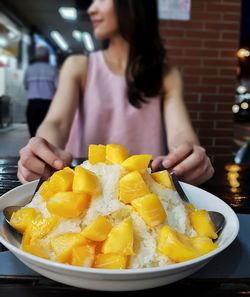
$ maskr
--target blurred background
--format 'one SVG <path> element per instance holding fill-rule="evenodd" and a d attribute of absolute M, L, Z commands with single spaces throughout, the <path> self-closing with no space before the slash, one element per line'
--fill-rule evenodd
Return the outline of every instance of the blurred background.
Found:
<path fill-rule="evenodd" d="M 213 160 L 230 161 L 240 147 L 250 140 L 250 25 L 250 0 L 159 0 L 159 21 L 160 31 L 171 63 L 180 68 L 184 82 L 184 96 L 195 128 L 203 145 Z M 60 67 L 67 56 L 77 53 L 85 54 L 99 49 L 101 45 L 93 36 L 86 9 L 91 1 L 80 0 L 0 0 L 0 153 L 0 157 L 18 156 L 18 151 L 28 140 L 28 136 L 25 114 L 27 102 L 23 85 L 23 75 L 36 48 L 40 46 L 46 46 L 50 53 L 50 64 Z"/>

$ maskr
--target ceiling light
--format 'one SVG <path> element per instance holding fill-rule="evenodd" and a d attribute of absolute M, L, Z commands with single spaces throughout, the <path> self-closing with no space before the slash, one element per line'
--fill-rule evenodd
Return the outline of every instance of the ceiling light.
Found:
<path fill-rule="evenodd" d="M 72 35 L 78 42 L 81 42 L 82 40 L 82 32 L 78 30 L 73 30 Z"/>
<path fill-rule="evenodd" d="M 92 51 L 94 50 L 94 46 L 92 38 L 90 34 L 91 33 L 85 32 L 83 32 L 82 35 L 82 37 L 85 47 L 88 51 Z"/>
<path fill-rule="evenodd" d="M 76 20 L 77 18 L 77 10 L 73 7 L 60 7 L 59 10 L 58 10 L 62 18 L 66 19 L 67 20 Z"/>
<path fill-rule="evenodd" d="M 51 36 L 60 48 L 64 51 L 70 50 L 69 49 L 69 47 L 67 43 L 60 33 L 57 31 L 51 31 L 50 36 L 51 34 Z"/>

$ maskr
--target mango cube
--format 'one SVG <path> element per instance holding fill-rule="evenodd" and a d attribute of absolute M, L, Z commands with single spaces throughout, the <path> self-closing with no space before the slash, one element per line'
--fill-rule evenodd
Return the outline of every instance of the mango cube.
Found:
<path fill-rule="evenodd" d="M 208 253 L 212 251 L 217 248 L 217 245 L 213 242 L 211 238 L 206 237 L 202 236 L 203 237 L 199 236 L 191 238 L 190 238 L 194 247 L 199 251 L 200 255 L 203 255 Z"/>
<path fill-rule="evenodd" d="M 74 172 L 68 169 L 61 169 L 63 170 L 56 171 L 51 177 L 49 183 L 49 188 L 54 192 L 61 192 L 72 191 L 72 186 L 74 174 Z"/>
<path fill-rule="evenodd" d="M 23 236 L 22 241 L 22 246 L 26 246 L 30 244 L 35 241 L 44 237 L 57 225 L 58 221 L 58 217 L 56 216 L 52 216 L 48 218 L 44 218 L 41 214 L 31 221 L 31 222 L 27 227 Z"/>
<path fill-rule="evenodd" d="M 134 254 L 133 245 L 134 241 L 133 226 L 131 217 L 128 217 L 112 229 L 108 235 L 108 237 L 105 241 L 102 247 L 102 253 L 107 254 L 113 253 L 118 254 L 125 256 L 132 255 Z"/>
<path fill-rule="evenodd" d="M 76 166 L 75 170 L 75 174 L 73 182 L 73 191 L 76 192 L 83 192 L 93 196 L 97 196 L 101 194 L 101 186 L 99 181 L 97 177 L 94 173 L 89 170 L 86 169 L 81 166 Z"/>
<path fill-rule="evenodd" d="M 157 246 L 159 253 L 165 256 L 170 258 L 172 261 L 177 262 L 181 262 L 185 261 L 190 260 L 199 256 L 200 256 L 200 254 L 198 250 L 194 247 L 190 239 L 190 238 L 183 234 L 179 233 L 168 226 L 163 226 L 160 231 L 158 237 L 157 242 Z"/>
<path fill-rule="evenodd" d="M 205 210 L 195 210 L 197 211 L 190 212 L 189 215 L 190 220 L 191 224 L 194 229 L 198 234 L 198 235 L 213 238 L 211 239 L 216 239 L 218 236 L 215 231 L 215 228 L 212 221 L 211 220 L 207 211 Z"/>
<path fill-rule="evenodd" d="M 143 154 L 139 155 L 134 155 L 129 157 L 124 161 L 123 161 L 121 165 L 126 169 L 129 171 L 137 171 L 141 173 L 142 174 L 147 170 L 149 163 L 152 158 L 152 155 L 146 154 Z"/>
<path fill-rule="evenodd" d="M 44 181 L 41 186 L 39 190 L 40 194 L 42 198 L 45 202 L 49 200 L 49 198 L 53 196 L 55 193 L 55 191 L 53 191 L 50 185 L 50 181 Z"/>
<path fill-rule="evenodd" d="M 90 144 L 88 150 L 88 159 L 91 164 L 101 163 L 105 163 L 106 159 L 106 149 L 105 145 L 101 145 L 101 144 L 98 145 L 94 144 Z"/>
<path fill-rule="evenodd" d="M 95 268 L 110 269 L 126 269 L 127 257 L 122 255 L 116 254 L 98 254 L 96 257 L 94 265 Z"/>
<path fill-rule="evenodd" d="M 10 221 L 10 225 L 14 228 L 21 233 L 24 233 L 28 225 L 34 220 L 37 215 L 37 213 L 35 209 L 34 208 L 30 208 L 26 207 L 28 208 L 22 208 L 12 214 Z"/>
<path fill-rule="evenodd" d="M 164 208 L 159 198 L 154 194 L 148 194 L 140 198 L 136 199 L 131 202 L 132 205 L 142 218 L 148 226 L 153 227 L 163 223 L 165 221 L 166 217 L 166 213 Z"/>
<path fill-rule="evenodd" d="M 151 177 L 158 183 L 162 186 L 169 189 L 175 190 L 174 186 L 173 186 L 171 178 L 167 170 L 162 170 L 164 171 L 160 171 L 152 173 L 151 172 Z"/>
<path fill-rule="evenodd" d="M 76 266 L 85 267 L 92 267 L 94 262 L 95 256 L 95 249 L 94 245 L 86 244 L 87 245 L 73 247 L 72 249 L 71 264 Z"/>
<path fill-rule="evenodd" d="M 51 239 L 50 241 L 51 247 L 54 252 L 56 256 L 57 261 L 63 263 L 71 263 L 72 259 L 72 250 L 75 246 L 79 245 L 84 244 L 86 243 L 86 239 L 79 233 L 72 232 L 68 232 L 57 236 Z"/>
<path fill-rule="evenodd" d="M 84 193 L 68 192 L 58 192 L 47 201 L 47 208 L 50 213 L 65 218 L 72 218 L 77 217 L 85 212 L 86 210 L 89 206 L 91 198 L 88 194 Z"/>
<path fill-rule="evenodd" d="M 39 240 L 35 240 L 26 245 L 22 245 L 22 249 L 27 252 L 39 257 L 46 259 L 49 259 L 49 249 L 46 248 Z"/>
<path fill-rule="evenodd" d="M 86 238 L 91 240 L 94 241 L 102 241 L 106 240 L 107 237 L 112 228 L 112 226 L 110 222 L 103 216 L 99 215 L 96 219 L 89 224 L 82 232 L 82 233 Z"/>
<path fill-rule="evenodd" d="M 143 179 L 141 175 L 138 171 L 132 171 L 121 178 L 119 182 L 119 198 L 122 202 L 126 204 L 131 203 L 132 200 L 136 199 L 145 195 L 149 193 L 149 191 L 148 187 Z"/>
<path fill-rule="evenodd" d="M 127 149 L 123 146 L 118 144 L 109 144 L 107 145 L 106 146 L 106 160 L 108 164 L 121 164 L 124 160 L 128 158 L 128 153 Z"/>

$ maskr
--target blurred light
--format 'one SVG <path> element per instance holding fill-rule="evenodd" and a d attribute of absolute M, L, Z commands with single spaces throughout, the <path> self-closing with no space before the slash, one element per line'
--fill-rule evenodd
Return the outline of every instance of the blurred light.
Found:
<path fill-rule="evenodd" d="M 51 36 L 60 48 L 64 51 L 70 50 L 69 49 L 69 47 L 67 43 L 60 33 L 57 31 L 51 31 L 50 36 L 51 34 Z"/>
<path fill-rule="evenodd" d="M 73 7 L 60 7 L 59 10 L 58 10 L 62 18 L 66 19 L 67 20 L 76 20 L 77 18 L 77 10 Z"/>
<path fill-rule="evenodd" d="M 94 50 L 94 46 L 92 38 L 90 34 L 91 33 L 85 32 L 83 32 L 82 35 L 82 37 L 85 47 L 88 51 L 92 51 Z"/>
<path fill-rule="evenodd" d="M 6 47 L 8 44 L 8 42 L 6 38 L 2 37 L 0 37 L 0 47 Z"/>
<path fill-rule="evenodd" d="M 238 113 L 240 109 L 240 107 L 236 104 L 232 106 L 232 109 L 233 113 Z"/>
<path fill-rule="evenodd" d="M 241 167 L 237 164 L 227 164 L 226 166 L 225 164 L 225 169 L 228 171 L 233 172 L 237 172 L 241 171 Z"/>
<path fill-rule="evenodd" d="M 244 48 L 242 48 L 238 50 L 237 53 L 238 58 L 245 58 L 250 56 L 250 51 Z"/>
<path fill-rule="evenodd" d="M 249 108 L 249 104 L 246 102 L 242 102 L 240 106 L 241 106 L 241 108 L 245 110 Z"/>
<path fill-rule="evenodd" d="M 81 32 L 78 30 L 73 30 L 72 35 L 78 42 L 81 42 L 82 40 L 82 32 Z"/>
<path fill-rule="evenodd" d="M 13 31 L 9 31 L 8 34 L 8 38 L 13 39 L 17 36 L 16 35 Z"/>
<path fill-rule="evenodd" d="M 246 92 L 247 90 L 245 86 L 240 85 L 240 86 L 237 87 L 237 92 L 240 94 L 242 94 Z"/>

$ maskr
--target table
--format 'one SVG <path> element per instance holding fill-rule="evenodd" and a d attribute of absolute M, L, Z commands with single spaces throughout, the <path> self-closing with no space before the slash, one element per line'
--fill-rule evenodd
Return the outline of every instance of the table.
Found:
<path fill-rule="evenodd" d="M 240 223 L 240 234 L 231 246 L 196 273 L 187 278 L 172 284 L 158 288 L 147 290 L 131 292 L 108 292 L 112 297 L 114 294 L 122 296 L 128 295 L 133 296 L 143 295 L 150 296 L 164 291 L 168 294 L 182 294 L 194 296 L 250 296 L 250 198 L 250 168 L 247 166 L 240 166 L 233 164 L 221 164 L 217 163 L 215 167 L 216 172 L 213 178 L 208 182 L 200 187 L 216 195 L 225 201 L 237 212 Z M 45 295 L 62 297 L 71 295 L 75 297 L 82 296 L 103 296 L 104 292 L 95 291 L 80 289 L 64 285 L 48 279 L 34 272 L 28 268 L 18 260 L 7 250 L 3 249 L 0 253 L 0 297 L 31 296 L 41 297 Z M 0 159 L 0 195 L 15 187 L 20 184 L 16 178 L 17 158 L 7 158 L 5 159 Z M 80 160 L 74 160 L 74 165 L 80 162 Z"/>

